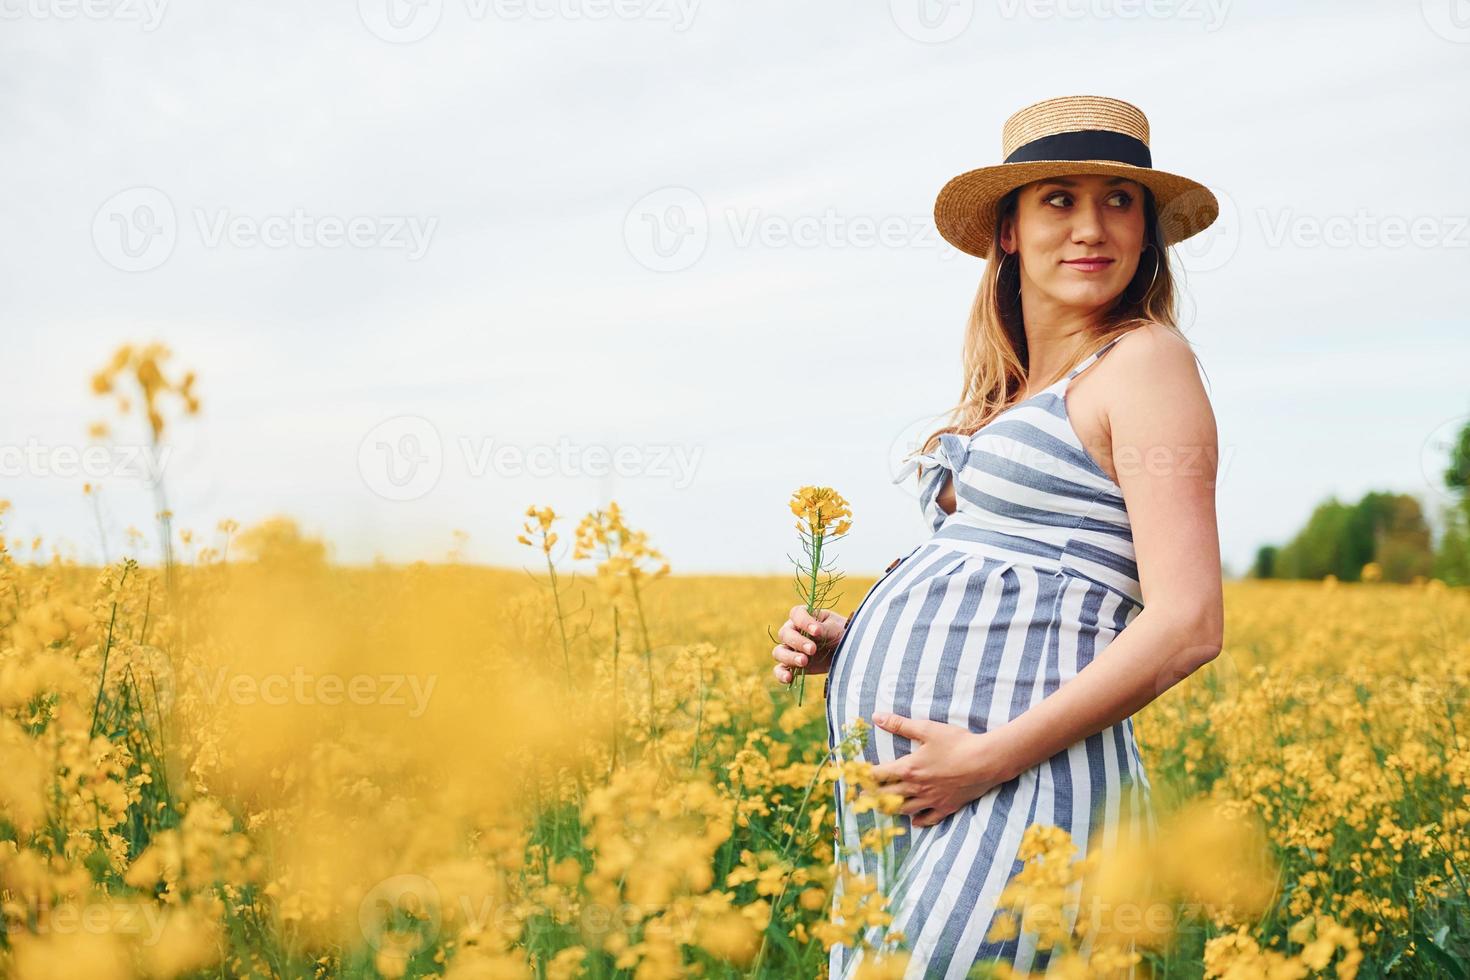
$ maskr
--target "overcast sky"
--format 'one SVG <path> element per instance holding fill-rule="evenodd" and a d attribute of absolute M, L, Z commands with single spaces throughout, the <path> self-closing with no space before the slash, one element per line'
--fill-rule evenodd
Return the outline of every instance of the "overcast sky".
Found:
<path fill-rule="evenodd" d="M 958 395 L 961 332 L 983 263 L 945 245 L 931 225 L 934 194 L 951 175 L 999 160 L 1002 121 L 1023 104 L 1066 93 L 1123 97 L 1149 115 L 1154 165 L 1207 183 L 1223 201 L 1216 228 L 1175 249 L 1184 295 L 1181 326 L 1200 354 L 1219 427 L 1224 465 L 1218 495 L 1223 557 L 1238 572 L 1261 544 L 1284 541 L 1324 497 L 1394 489 L 1438 503 L 1425 450 L 1470 415 L 1470 317 L 1467 312 L 1470 15 L 1438 0 L 1402 4 L 1088 0 L 901 0 L 842 4 L 669 0 L 338 0 L 334 3 L 0 0 L 3 324 L 0 496 L 12 500 L 6 531 L 96 561 L 102 537 L 81 484 L 102 483 L 102 527 L 115 560 L 127 525 L 149 528 L 154 507 L 126 448 L 77 461 L 89 421 L 111 420 L 117 444 L 143 438 L 89 392 L 88 379 L 119 343 L 163 340 L 198 378 L 201 415 L 173 423 L 164 477 L 180 526 L 204 533 L 226 516 L 245 524 L 282 511 L 331 541 L 341 561 L 441 559 L 464 529 L 468 559 L 514 565 L 527 556 L 514 540 L 528 504 L 551 505 L 572 519 L 614 498 L 679 571 L 783 572 L 797 544 L 786 500 L 800 484 L 832 484 L 852 501 L 855 527 L 838 554 L 842 569 L 873 573 L 925 536 L 914 486 L 890 483 L 900 454 Z"/>

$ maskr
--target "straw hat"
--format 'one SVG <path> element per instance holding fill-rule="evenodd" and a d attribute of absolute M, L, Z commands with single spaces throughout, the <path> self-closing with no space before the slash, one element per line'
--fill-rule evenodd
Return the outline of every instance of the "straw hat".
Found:
<path fill-rule="evenodd" d="M 1208 227 L 1219 216 L 1218 200 L 1205 186 L 1188 178 L 1153 168 L 1149 143 L 1149 124 L 1142 110 L 1119 99 L 1095 96 L 1067 96 L 1038 101 L 1017 111 L 1004 124 L 1002 136 L 1002 163 L 965 172 L 945 183 L 935 203 L 935 225 L 946 240 L 964 252 L 986 259 L 993 241 L 996 203 L 1012 189 L 1042 178 L 1082 173 L 1124 176 L 1151 188 L 1168 246 L 1187 239 Z"/>

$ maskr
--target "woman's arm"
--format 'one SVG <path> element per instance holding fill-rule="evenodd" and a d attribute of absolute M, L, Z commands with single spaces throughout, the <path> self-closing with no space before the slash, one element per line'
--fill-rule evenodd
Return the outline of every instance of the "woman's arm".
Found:
<path fill-rule="evenodd" d="M 921 826 L 937 822 L 962 805 L 1076 743 L 1132 715 L 1220 653 L 1223 640 L 1223 597 L 1214 495 L 1218 456 L 1215 420 L 1187 343 L 1162 328 L 1150 327 L 1117 343 L 1106 359 L 1111 361 L 1104 398 L 1114 466 L 1128 510 L 1145 607 L 1100 655 L 1050 695 L 1004 725 L 982 733 L 927 720 L 875 714 L 873 723 L 917 742 L 915 752 L 873 770 L 886 789 L 907 797 L 902 810 Z"/>
<path fill-rule="evenodd" d="M 1145 607 L 1104 652 L 1050 695 L 996 731 L 993 749 L 1004 754 L 1008 779 L 1072 745 L 1132 715 L 1219 654 L 1223 641 L 1223 598 L 1215 501 L 1218 443 L 1215 420 L 1188 344 L 1162 328 L 1150 327 L 1117 343 L 1106 358 L 1111 361 L 1104 397 L 1114 468 L 1125 498 Z"/>

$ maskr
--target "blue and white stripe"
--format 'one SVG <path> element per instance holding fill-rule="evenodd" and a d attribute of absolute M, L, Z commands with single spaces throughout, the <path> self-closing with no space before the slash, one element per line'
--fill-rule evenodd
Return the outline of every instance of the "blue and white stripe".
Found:
<path fill-rule="evenodd" d="M 856 611 L 837 649 L 828 683 L 828 743 L 835 746 L 853 720 L 881 711 L 946 722 L 981 732 L 1006 723 L 1051 693 L 1096 658 L 1143 608 L 1131 533 L 1121 490 L 1084 450 L 1068 417 L 1065 395 L 1070 381 L 1106 352 L 1122 334 L 1079 363 L 1065 378 L 997 416 L 970 438 L 945 433 L 936 448 L 913 461 L 894 482 L 920 471 L 920 502 L 933 534 L 877 582 Z M 860 853 L 860 837 L 875 826 L 875 814 L 851 812 L 836 785 L 838 861 L 877 880 L 912 957 L 904 978 L 963 978 L 979 959 L 1002 958 L 1021 970 L 1044 971 L 1049 958 L 1029 932 L 1005 943 L 987 941 L 1001 889 L 1022 866 L 1016 855 L 1024 829 L 1037 822 L 1067 828 L 1082 857 L 1090 846 L 1110 847 L 1122 832 L 1152 836 L 1155 830 L 1150 791 L 1130 718 L 1067 748 L 930 827 L 914 827 L 903 814 L 892 818 L 907 831 L 894 841 L 893 881 L 873 853 Z M 874 764 L 895 760 L 913 750 L 908 740 L 874 728 L 862 752 Z M 831 977 L 852 977 L 866 953 L 839 944 L 831 949 Z M 956 513 L 944 513 L 937 499 L 946 474 L 955 481 Z M 1120 815 L 1127 805 L 1144 820 L 1127 831 Z M 875 927 L 866 934 L 875 945 L 883 936 Z"/>

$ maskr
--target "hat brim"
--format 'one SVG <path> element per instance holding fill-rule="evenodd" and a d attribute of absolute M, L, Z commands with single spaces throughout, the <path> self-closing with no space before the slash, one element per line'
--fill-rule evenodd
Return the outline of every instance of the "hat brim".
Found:
<path fill-rule="evenodd" d="M 1189 178 L 1156 169 L 1103 160 L 1064 160 L 1060 161 L 1032 161 L 983 167 L 955 176 L 942 187 L 935 202 L 934 219 L 940 234 L 960 251 L 987 259 L 993 243 L 996 204 L 1011 190 L 1042 178 L 1079 174 L 1098 174 L 1127 177 L 1152 190 L 1167 247 L 1201 232 L 1217 219 L 1220 205 L 1211 190 Z"/>

